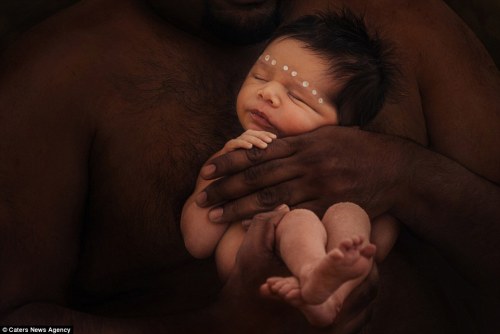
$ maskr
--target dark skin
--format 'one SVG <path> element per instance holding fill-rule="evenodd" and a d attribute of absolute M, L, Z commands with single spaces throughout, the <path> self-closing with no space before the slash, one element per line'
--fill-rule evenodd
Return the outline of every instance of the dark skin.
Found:
<path fill-rule="evenodd" d="M 240 131 L 233 108 L 236 90 L 260 49 L 259 45 L 237 47 L 201 34 L 197 14 L 202 1 L 185 1 L 181 4 L 151 2 L 152 7 L 140 1 L 88 0 L 60 12 L 25 34 L 2 55 L 0 86 L 0 149 L 2 160 L 0 167 L 0 324 L 72 324 L 76 333 L 141 333 L 152 330 L 167 333 L 184 332 L 253 333 L 254 324 L 263 324 L 260 332 L 316 332 L 296 310 L 275 301 L 259 298 L 258 287 L 270 274 L 283 273 L 284 268 L 273 251 L 274 230 L 268 220 L 280 219 L 279 215 L 257 220 L 250 229 L 234 272 L 223 288 L 219 281 L 212 260 L 196 261 L 185 250 L 179 228 L 179 218 L 183 202 L 192 191 L 199 169 L 209 156 Z M 366 322 L 376 287 L 377 273 L 375 272 L 346 308 L 333 333 L 351 332 Z M 155 13 L 166 13 L 182 20 L 182 31 Z"/>
<path fill-rule="evenodd" d="M 237 47 L 218 42 L 199 29 L 199 0 L 185 1 L 154 10 L 139 1 L 87 0 L 56 15 L 23 36 L 4 54 L 0 69 L 0 273 L 0 323 L 74 324 L 76 333 L 130 333 L 157 330 L 163 332 L 254 332 L 289 333 L 316 332 L 297 311 L 279 303 L 258 298 L 257 287 L 267 276 L 283 270 L 272 250 L 274 216 L 257 217 L 248 233 L 233 274 L 221 291 L 212 263 L 195 261 L 185 251 L 177 224 L 182 204 L 191 192 L 200 166 L 231 137 L 240 132 L 232 108 L 237 87 L 258 53 L 259 47 Z M 499 256 L 494 246 L 498 238 L 498 188 L 498 134 L 492 129 L 498 122 L 498 76 L 480 45 L 455 35 L 465 29 L 446 8 L 428 1 L 412 2 L 390 0 L 367 6 L 367 19 L 401 44 L 406 98 L 384 109 L 370 130 L 403 136 L 433 148 L 429 150 L 405 140 L 347 129 L 325 130 L 277 142 L 265 154 L 265 159 L 294 152 L 285 167 L 291 175 L 300 169 L 306 176 L 293 187 L 303 194 L 297 206 L 307 197 L 329 199 L 312 202 L 309 207 L 320 213 L 330 201 L 355 200 L 364 204 L 372 216 L 387 211 L 401 219 L 410 230 L 432 243 L 477 287 L 497 294 L 498 270 L 491 259 Z M 456 333 L 466 329 L 450 314 L 448 302 L 434 282 L 438 272 L 419 265 L 419 254 L 439 254 L 406 235 L 380 267 L 380 292 L 376 300 L 377 271 L 347 300 L 336 326 L 326 332 L 350 333 L 365 323 L 373 309 L 373 318 L 366 330 L 374 332 Z M 325 187 L 305 188 L 319 165 L 307 169 L 303 162 L 323 158 L 343 160 L 345 168 L 342 179 L 323 178 Z M 249 202 L 236 211 L 227 206 L 225 212 L 243 217 L 271 207 L 272 200 L 264 206 Z M 305 13 L 328 2 L 298 1 L 286 17 Z M 222 189 L 207 196 L 216 203 L 238 195 Z M 450 43 L 426 44 L 435 31 Z M 339 166 L 320 160 L 325 176 Z M 222 158 L 236 170 L 247 164 L 244 159 L 236 165 L 231 157 Z M 154 13 L 167 13 L 177 18 L 170 24 Z M 364 0 L 348 2 L 354 10 L 362 11 Z M 422 12 L 434 26 L 423 29 Z M 264 178 L 254 189 L 276 182 Z M 416 87 L 427 93 L 421 105 Z M 435 187 L 435 183 L 451 180 L 448 187 Z M 418 182 L 406 182 L 411 171 Z M 282 191 L 276 193 L 276 203 L 284 199 Z M 456 116 L 450 125 L 449 111 Z M 447 66 L 434 66 L 437 59 Z M 218 162 L 218 173 L 226 173 Z"/>

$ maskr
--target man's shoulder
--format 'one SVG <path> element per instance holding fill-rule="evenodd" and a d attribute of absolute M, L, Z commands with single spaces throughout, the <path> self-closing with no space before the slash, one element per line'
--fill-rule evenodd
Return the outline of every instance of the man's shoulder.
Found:
<path fill-rule="evenodd" d="M 2 99 L 16 96 L 15 91 L 23 91 L 27 94 L 32 94 L 59 97 L 54 103 L 64 103 L 64 97 L 77 93 L 83 98 L 92 98 L 92 94 L 105 90 L 109 73 L 122 73 L 127 71 L 137 59 L 132 56 L 133 40 L 141 37 L 136 35 L 133 24 L 123 25 L 124 20 L 128 18 L 133 22 L 132 11 L 116 9 L 114 14 L 111 9 L 104 8 L 100 10 L 92 0 L 89 6 L 83 1 L 58 13 L 42 22 L 23 34 L 0 55 L 0 86 L 3 90 Z"/>
<path fill-rule="evenodd" d="M 77 4 L 61 11 L 41 22 L 19 36 L 17 40 L 11 43 L 4 52 L 3 61 L 10 68 L 26 64 L 34 64 L 38 62 L 46 62 L 55 67 L 62 63 L 76 57 L 82 60 L 96 60 L 92 53 L 102 52 L 104 48 L 111 48 L 120 40 L 113 36 L 114 22 L 112 17 L 103 18 L 103 13 L 94 16 L 88 9 Z"/>

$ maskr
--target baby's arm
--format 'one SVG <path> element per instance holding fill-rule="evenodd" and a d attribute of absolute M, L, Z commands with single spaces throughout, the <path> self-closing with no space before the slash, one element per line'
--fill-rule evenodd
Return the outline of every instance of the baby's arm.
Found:
<path fill-rule="evenodd" d="M 195 189 L 184 205 L 181 218 L 181 229 L 186 247 L 190 254 L 197 258 L 205 258 L 211 255 L 228 226 L 228 224 L 214 224 L 208 218 L 208 213 L 211 208 L 202 208 L 197 205 L 195 200 L 199 193 L 205 189 L 213 180 L 206 180 L 198 176 Z M 271 141 L 277 136 L 269 132 L 252 130 L 247 130 L 240 136 L 227 142 L 223 149 L 214 154 L 210 159 L 219 156 L 237 149 L 250 149 L 254 146 L 264 150 Z"/>

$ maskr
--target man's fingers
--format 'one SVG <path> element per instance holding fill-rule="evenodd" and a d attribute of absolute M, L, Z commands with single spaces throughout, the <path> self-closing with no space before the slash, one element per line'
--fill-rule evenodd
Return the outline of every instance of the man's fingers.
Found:
<path fill-rule="evenodd" d="M 298 185 L 300 181 L 296 179 L 272 187 L 266 188 L 246 196 L 224 204 L 210 211 L 208 216 L 211 221 L 217 223 L 223 223 L 243 220 L 252 217 L 261 212 L 271 211 L 279 205 L 284 203 L 288 205 L 293 206 L 304 201 L 305 194 L 302 192 L 293 191 Z"/>
<path fill-rule="evenodd" d="M 249 227 L 238 253 L 235 266 L 237 266 L 246 278 L 258 287 L 270 274 L 272 268 L 276 265 L 276 260 L 274 254 L 274 248 L 275 230 L 273 225 L 268 223 L 266 220 L 253 220 Z"/>
<path fill-rule="evenodd" d="M 249 227 L 242 246 L 246 243 L 252 243 L 252 249 L 255 251 L 262 250 L 273 251 L 274 243 L 274 237 L 275 227 L 286 213 L 290 211 L 289 207 L 285 205 L 281 205 L 272 211 L 271 211 L 257 215 L 250 221 Z"/>
<path fill-rule="evenodd" d="M 284 215 L 290 211 L 289 207 L 285 205 L 281 205 L 274 210 L 258 215 L 253 218 L 250 223 L 247 232 L 238 252 L 237 265 L 241 268 L 248 268 L 254 272 L 259 274 L 258 283 L 262 284 L 264 279 L 276 273 L 276 267 L 280 268 L 283 266 L 277 266 L 278 261 L 274 253 L 275 235 L 275 226 L 282 219 Z"/>
<path fill-rule="evenodd" d="M 272 253 L 274 245 L 274 229 L 273 225 L 264 220 L 254 220 L 250 225 L 246 235 L 242 246 L 247 247 L 251 249 L 257 254 L 260 252 L 267 252 Z"/>
<path fill-rule="evenodd" d="M 264 282 L 267 277 L 283 274 L 283 264 L 279 261 L 274 252 L 275 238 L 275 226 L 289 210 L 288 206 L 284 205 L 279 207 L 272 211 L 255 216 L 252 220 L 249 227 L 244 240 L 239 250 L 237 258 L 237 265 L 241 268 L 248 268 L 252 273 L 245 271 L 247 278 L 252 277 L 252 281 L 260 286 Z"/>
<path fill-rule="evenodd" d="M 261 215 L 253 218 L 246 233 L 237 255 L 235 264 L 223 290 L 223 294 L 236 295 L 240 298 L 259 298 L 259 289 L 269 276 L 289 275 L 289 273 L 281 260 L 276 256 L 274 251 L 275 237 L 275 223 L 279 221 L 290 209 L 286 206 L 281 206 L 267 215 Z"/>
<path fill-rule="evenodd" d="M 201 192 L 196 200 L 197 204 L 202 207 L 207 207 L 216 205 L 224 201 L 233 200 L 245 196 L 258 190 L 282 183 L 293 179 L 299 177 L 301 172 L 296 168 L 292 167 L 288 168 L 282 168 L 287 165 L 287 159 L 279 159 L 266 162 L 266 163 L 251 167 L 239 173 L 223 178 L 221 178 L 213 182 Z M 277 203 L 273 203 L 272 207 L 286 202 L 282 201 Z M 266 194 L 265 192 L 260 195 L 265 200 Z"/>
<path fill-rule="evenodd" d="M 239 150 L 220 156 L 209 161 L 201 170 L 200 175 L 206 179 L 213 179 L 232 174 L 243 170 L 266 161 L 288 157 L 294 153 L 294 151 L 287 141 L 282 139 L 273 141 L 266 149 L 253 148 L 248 150 Z"/>
<path fill-rule="evenodd" d="M 282 219 L 290 210 L 289 206 L 285 204 L 282 204 L 274 209 L 274 210 L 262 213 L 257 214 L 252 220 L 252 222 L 255 221 L 260 221 L 271 225 L 275 227 L 277 226 Z"/>

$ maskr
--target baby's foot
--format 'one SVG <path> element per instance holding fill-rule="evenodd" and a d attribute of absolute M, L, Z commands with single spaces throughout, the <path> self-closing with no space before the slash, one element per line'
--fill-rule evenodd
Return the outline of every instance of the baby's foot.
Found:
<path fill-rule="evenodd" d="M 324 303 L 316 305 L 304 304 L 298 308 L 304 315 L 310 324 L 317 327 L 325 327 L 331 325 L 335 321 L 336 317 L 340 311 L 342 306 L 342 301 L 333 293 Z"/>
<path fill-rule="evenodd" d="M 332 250 L 316 263 L 307 266 L 300 277 L 302 297 L 307 304 L 320 304 L 325 302 L 331 294 L 344 283 L 349 280 L 357 278 L 368 273 L 371 267 L 373 257 L 375 253 L 375 247 L 372 243 L 362 247 L 363 238 L 359 236 L 354 236 L 344 240 L 340 243 L 339 247 Z"/>
<path fill-rule="evenodd" d="M 272 297 L 277 297 L 283 300 L 291 305 L 295 307 L 300 307 L 303 303 L 300 291 L 300 285 L 298 279 L 292 276 L 288 277 L 274 277 L 268 278 L 266 282 L 261 287 L 261 293 L 267 296 Z"/>
<path fill-rule="evenodd" d="M 311 324 L 318 327 L 324 327 L 332 324 L 341 307 L 342 303 L 334 294 L 327 299 L 324 303 L 317 305 L 306 304 L 301 295 L 300 284 L 297 278 L 293 277 L 270 277 L 261 288 L 261 291 L 267 291 L 271 295 L 278 297 L 292 306 L 300 310 Z"/>

